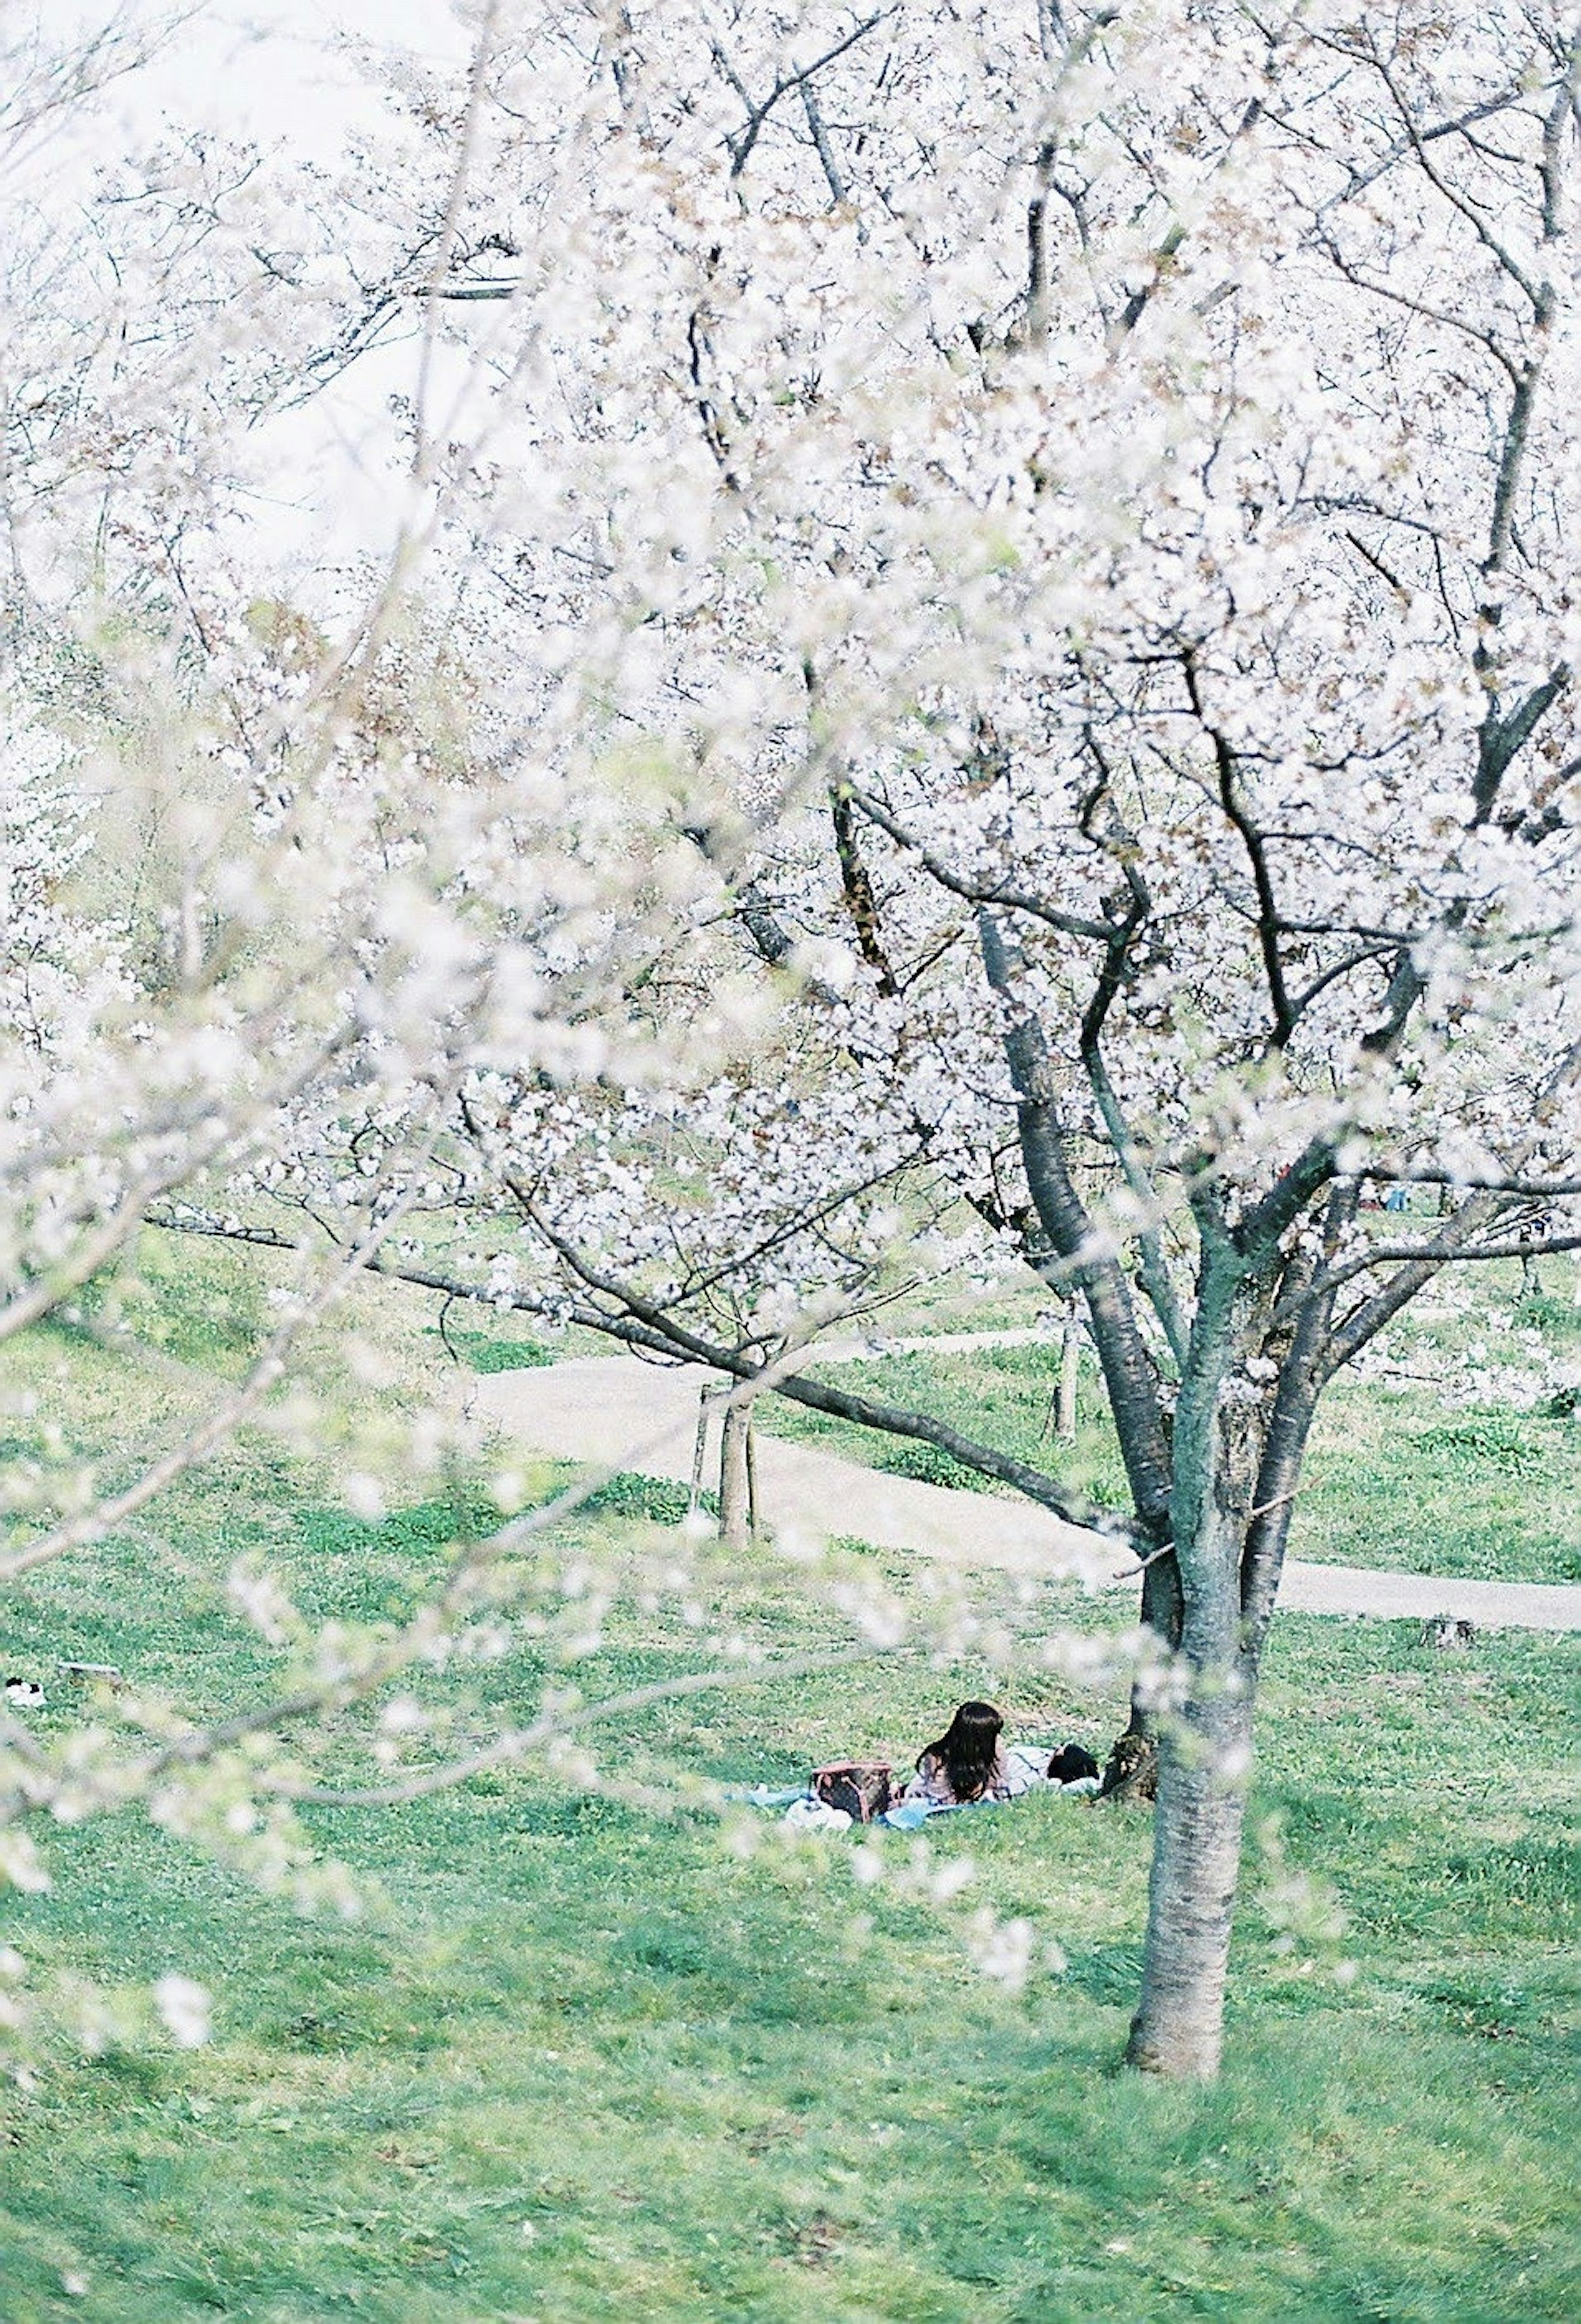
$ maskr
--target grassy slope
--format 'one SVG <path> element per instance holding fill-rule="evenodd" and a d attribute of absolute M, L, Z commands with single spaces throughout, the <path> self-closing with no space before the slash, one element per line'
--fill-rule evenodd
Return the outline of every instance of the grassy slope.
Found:
<path fill-rule="evenodd" d="M 1349 1912 L 1357 1979 L 1346 1988 L 1278 1955 L 1255 1903 L 1242 1914 L 1227 2079 L 1208 2095 L 1144 2087 L 1112 2072 L 1135 1974 L 1147 1843 L 1146 1819 L 1042 1800 L 946 1826 L 936 1848 L 976 1857 L 974 1897 L 1033 1916 L 1064 1945 L 1070 1969 L 1013 2000 L 969 1968 L 955 1928 L 887 1882 L 857 1891 L 844 1844 L 739 1855 L 694 1812 L 667 1818 L 521 1774 L 382 1816 L 325 1815 L 324 1833 L 383 1889 L 365 1928 L 307 1924 L 126 1819 L 76 1837 L 53 1895 L 26 1914 L 35 1952 L 113 1982 L 183 1966 L 218 1995 L 218 2041 L 200 2057 L 60 2058 L 37 2095 L 10 2103 L 8 2318 L 380 2317 L 1043 2319 L 1135 2316 L 1516 2318 L 1574 2313 L 1571 2080 L 1560 2052 L 1576 1885 L 1562 1819 L 1564 1655 L 1533 1639 L 1474 1662 L 1423 1655 L 1398 1629 L 1290 1621 L 1271 1681 L 1256 1812 L 1284 1811 L 1289 1863 L 1327 1868 Z M 829 1746 L 913 1735 L 981 1673 L 880 1668 L 859 1692 L 835 1679 L 651 1719 L 645 1740 L 685 1764 L 741 1776 L 789 1770 Z M 85 2301 L 54 2296 L 65 2269 L 89 2278 Z M 912 1844 L 886 1835 L 886 1860 L 904 1869 Z M 1521 1784 L 1507 1776 L 1510 1737 L 1521 1738 Z M 1054 1711 L 1044 1681 L 1025 1723 Z M 646 1660 L 611 1656 L 611 1683 Z"/>
<path fill-rule="evenodd" d="M 1013 1997 L 970 1966 L 959 1919 L 906 1890 L 915 1843 L 885 1835 L 886 1879 L 854 1884 L 848 1842 L 784 1849 L 774 1824 L 573 1791 L 538 1770 L 481 1778 L 455 1797 L 384 1812 L 321 1812 L 319 1830 L 372 1886 L 363 1923 L 307 1922 L 129 1816 L 59 1837 L 55 1891 L 9 1915 L 36 1965 L 118 1983 L 183 1969 L 216 1994 L 216 2041 L 192 2058 L 155 2051 L 86 2061 L 62 2036 L 37 2090 L 5 2099 L 0 2312 L 13 2324 L 69 2315 L 128 2324 L 226 2313 L 254 2319 L 979 2319 L 1569 2317 L 1581 2301 L 1573 2183 L 1575 1812 L 1567 1773 L 1575 1647 L 1534 1637 L 1484 1642 L 1466 1657 L 1424 1653 L 1409 1627 L 1284 1619 L 1268 1672 L 1254 1822 L 1283 1816 L 1283 1870 L 1326 1874 L 1347 1912 L 1355 1981 L 1339 1986 L 1257 1898 L 1281 1862 L 1254 1850 L 1237 1939 L 1228 2070 L 1211 2093 L 1147 2087 L 1113 2070 L 1134 1987 L 1148 1843 L 1146 1817 L 1039 1799 L 934 1830 L 935 1857 L 977 1860 L 962 1904 L 1030 1915 L 1069 1962 Z M 317 1607 L 363 1618 L 398 1608 L 438 1555 L 449 1515 L 431 1502 L 370 1529 L 330 1507 L 324 1479 L 257 1439 L 175 1495 L 149 1530 L 18 1595 L 7 1655 L 26 1667 L 78 1654 L 217 1707 L 265 1683 L 268 1657 L 226 1610 L 216 1583 L 236 1546 L 267 1541 Z M 1119 1710 L 1114 1692 L 1075 1693 L 1030 1652 L 1005 1670 L 910 1659 L 657 1708 L 610 1740 L 622 1769 L 663 1764 L 731 1781 L 794 1775 L 830 1749 L 914 1749 L 959 1694 L 991 1685 L 1020 1729 L 1103 1736 Z M 41 1352 L 55 1409 L 88 1434 L 155 1434 L 169 1383 L 60 1334 Z M 801 1649 L 844 1632 L 767 1559 L 717 1586 L 743 1632 Z M 688 1665 L 695 1646 L 628 1609 L 583 1681 L 603 1691 Z M 533 1700 L 538 1667 L 522 1653 L 448 1685 L 464 1719 Z M 212 1277 L 167 1285 L 160 1306 L 179 1354 L 216 1333 Z M 622 1521 L 613 1510 L 584 1522 L 605 1540 Z M 369 1323 L 394 1346 L 391 1309 Z"/>
<path fill-rule="evenodd" d="M 1560 1355 L 1581 1357 L 1581 1310 L 1550 1299 L 1519 1315 L 1499 1285 L 1486 1307 L 1466 1317 L 1435 1317 L 1396 1332 L 1400 1362 L 1420 1378 L 1402 1388 L 1341 1379 L 1321 1406 L 1293 1527 L 1292 1554 L 1326 1562 L 1458 1576 L 1544 1582 L 1581 1580 L 1581 1420 L 1500 1407 L 1452 1406 L 1430 1383 L 1429 1374 L 1453 1381 L 1466 1360 L 1466 1342 L 1481 1343 L 1493 1363 L 1530 1361 L 1534 1339 Z M 1089 1363 L 1082 1370 L 1078 1442 L 1062 1446 L 1051 1434 L 1050 1406 L 1058 1349 L 1030 1345 L 942 1355 L 914 1353 L 837 1368 L 839 1384 L 933 1412 L 1002 1449 L 1047 1468 L 1099 1502 L 1125 1505 L 1118 1453 Z M 760 1406 L 761 1425 L 880 1467 L 947 1484 L 980 1488 L 982 1480 L 930 1447 L 882 1438 L 779 1401 Z"/>

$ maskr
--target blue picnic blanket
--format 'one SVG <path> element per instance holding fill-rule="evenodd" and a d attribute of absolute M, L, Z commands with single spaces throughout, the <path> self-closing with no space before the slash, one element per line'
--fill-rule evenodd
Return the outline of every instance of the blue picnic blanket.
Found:
<path fill-rule="evenodd" d="M 1073 1797 L 1089 1796 L 1098 1789 L 1098 1778 L 1085 1777 L 1066 1785 L 1048 1779 L 1044 1771 L 1058 1744 L 1007 1746 L 1006 1755 L 1011 1765 L 1013 1783 L 1012 1800 L 1032 1790 L 1048 1790 Z M 917 1831 L 930 1817 L 1009 1803 L 988 1799 L 971 1802 L 931 1803 L 920 1800 L 901 1802 L 874 1820 L 878 1824 L 906 1831 Z M 729 1787 L 725 1798 L 767 1811 L 812 1808 L 815 1798 L 808 1784 L 780 1786 Z M 827 1829 L 837 1829 L 834 1820 L 841 1811 L 827 1811 Z"/>

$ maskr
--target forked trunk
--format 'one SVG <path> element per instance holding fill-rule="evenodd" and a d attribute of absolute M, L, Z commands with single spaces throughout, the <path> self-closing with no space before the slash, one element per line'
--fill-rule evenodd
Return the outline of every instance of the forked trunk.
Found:
<path fill-rule="evenodd" d="M 1158 1797 L 1141 1996 L 1126 2052 L 1130 2064 L 1172 2078 L 1210 2080 L 1218 2070 L 1227 1959 L 1240 1860 L 1252 1729 L 1252 1699 L 1247 1692 L 1193 1703 L 1161 1737 Z"/>

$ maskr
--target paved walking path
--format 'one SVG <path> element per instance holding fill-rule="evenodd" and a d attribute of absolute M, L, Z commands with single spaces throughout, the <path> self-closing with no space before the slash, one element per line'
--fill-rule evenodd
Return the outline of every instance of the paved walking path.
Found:
<path fill-rule="evenodd" d="M 795 1525 L 813 1535 L 840 1535 L 967 1568 L 989 1568 L 1028 1577 L 1072 1576 L 1090 1588 L 1135 1587 L 1126 1545 L 1067 1523 L 1033 1504 L 902 1479 L 759 1431 L 755 1441 L 763 1517 L 783 1533 Z M 524 1448 L 565 1459 L 687 1481 L 691 1477 L 701 1389 L 721 1379 L 700 1367 L 667 1368 L 623 1356 L 486 1375 L 469 1383 L 468 1399 L 476 1414 Z M 1287 1561 L 1279 1594 L 1282 1607 L 1328 1614 L 1419 1618 L 1465 1618 L 1488 1628 L 1581 1629 L 1581 1587 L 1460 1580 Z M 711 1431 L 711 1483 L 717 1483 L 717 1421 Z"/>

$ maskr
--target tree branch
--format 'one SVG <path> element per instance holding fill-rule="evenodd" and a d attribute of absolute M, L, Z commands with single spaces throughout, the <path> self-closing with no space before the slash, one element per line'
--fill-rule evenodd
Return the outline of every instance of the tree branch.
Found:
<path fill-rule="evenodd" d="M 1459 1255 L 1453 1247 L 1457 1237 L 1497 1215 L 1497 1199 L 1484 1195 L 1465 1205 L 1446 1226 L 1440 1240 L 1445 1246 L 1442 1257 L 1427 1256 L 1401 1267 L 1391 1279 L 1352 1312 L 1324 1345 L 1318 1365 L 1319 1386 L 1324 1387 L 1437 1276 L 1442 1266 Z M 1345 1277 L 1329 1271 L 1324 1287 L 1330 1311 Z"/>
<path fill-rule="evenodd" d="M 1033 1466 L 978 1443 L 930 1416 L 883 1404 L 782 1369 L 784 1358 L 764 1362 L 737 1348 L 727 1348 L 703 1338 L 631 1287 L 597 1270 L 556 1230 L 536 1216 L 535 1227 L 581 1284 L 626 1310 L 651 1336 L 667 1342 L 670 1352 L 835 1416 L 885 1434 L 930 1443 L 977 1472 L 1006 1483 L 1077 1526 L 1128 1533 L 1128 1519 L 1098 1510 Z M 601 1316 L 592 1328 L 607 1328 Z"/>
<path fill-rule="evenodd" d="M 988 906 L 1024 913 L 1062 934 L 1108 945 L 1112 924 L 1064 912 L 1025 891 L 1014 890 L 1002 881 L 983 884 L 955 872 L 913 835 L 873 797 L 853 783 L 848 786 L 850 799 L 901 851 L 912 854 L 938 884 L 975 907 Z"/>
<path fill-rule="evenodd" d="M 781 77 L 762 103 L 753 104 L 717 41 L 712 45 L 715 59 L 749 110 L 749 119 L 742 128 L 725 140 L 731 155 L 731 177 L 733 180 L 742 174 L 771 112 L 784 96 L 808 84 L 823 69 L 847 52 L 894 12 L 888 6 L 876 11 L 812 62 Z"/>
<path fill-rule="evenodd" d="M 986 979 L 1003 1008 L 1005 1053 L 1016 1095 L 1024 1167 L 1041 1224 L 1057 1255 L 1066 1260 L 1087 1301 L 1093 1340 L 1103 1370 L 1127 1478 L 1139 1518 L 1154 1545 L 1168 1520 L 1170 1462 L 1154 1365 L 1136 1323 L 1126 1282 L 1117 1259 L 1094 1255 L 1094 1230 L 1069 1173 L 1062 1130 L 1052 1100 L 1052 1075 L 1043 1030 L 1019 984 L 1022 965 L 986 908 L 978 917 Z"/>

